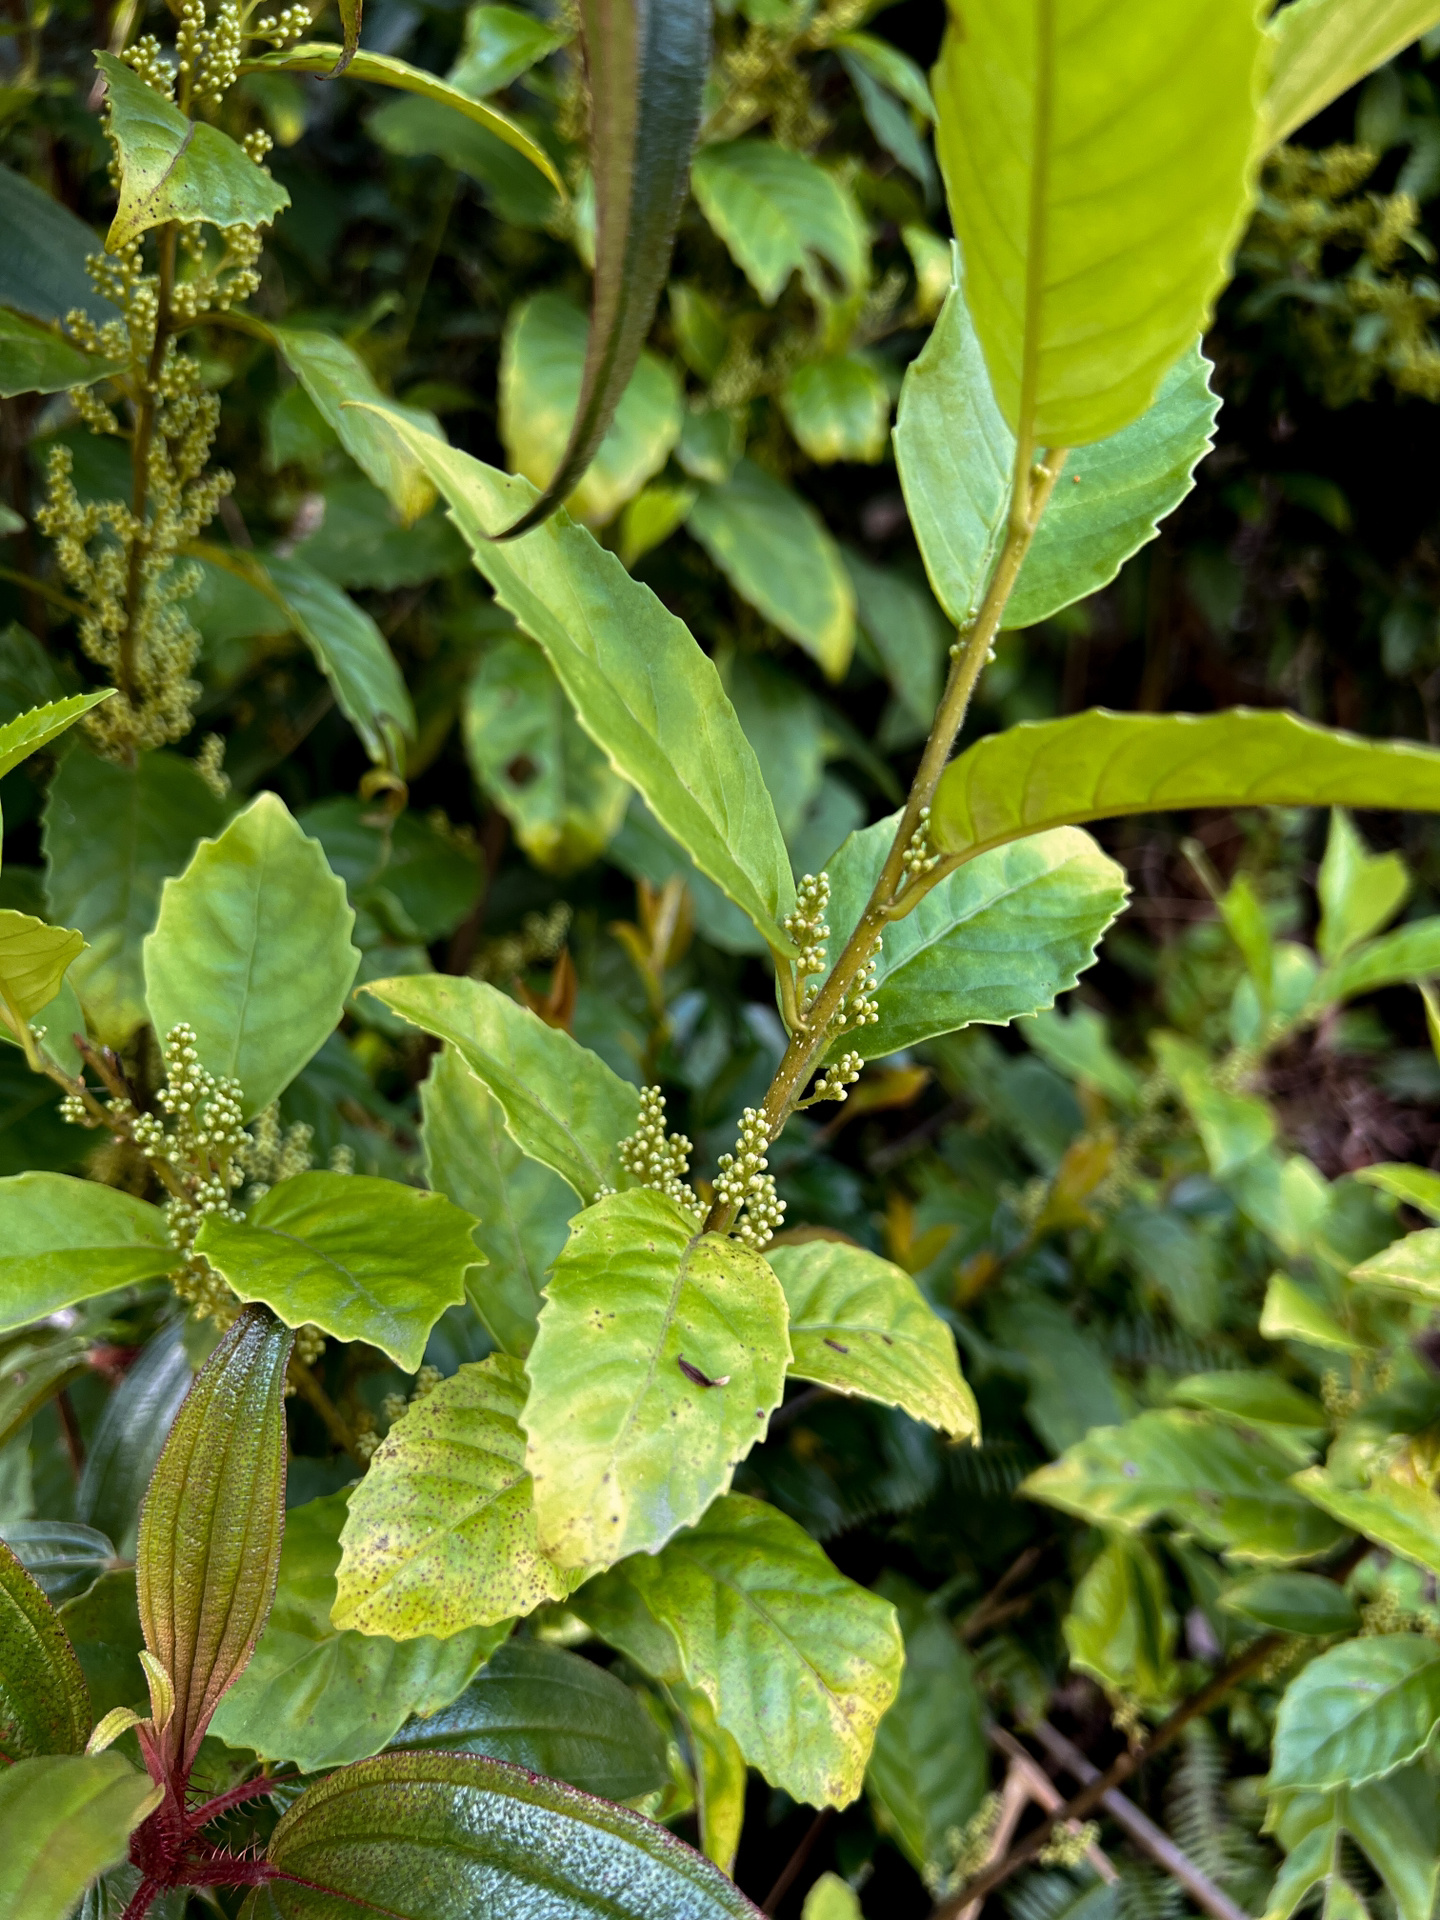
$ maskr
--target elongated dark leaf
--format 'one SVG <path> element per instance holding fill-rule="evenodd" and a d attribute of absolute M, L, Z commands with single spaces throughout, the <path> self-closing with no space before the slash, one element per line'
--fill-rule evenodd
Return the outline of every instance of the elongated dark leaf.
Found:
<path fill-rule="evenodd" d="M 543 495 L 503 535 L 514 538 L 549 516 L 571 491 L 596 452 L 634 370 L 664 284 L 698 130 L 710 49 L 710 0 L 581 0 L 581 24 L 592 102 L 592 164 L 596 204 L 596 255 L 589 343 L 579 405 L 567 450 Z"/>
<path fill-rule="evenodd" d="M 140 1508 L 150 1477 L 194 1376 L 183 1345 L 183 1324 L 174 1324 L 154 1336 L 108 1400 L 88 1452 L 76 1494 L 76 1519 L 107 1534 L 127 1558 L 132 1554 Z"/>
<path fill-rule="evenodd" d="M 147 1646 L 165 1668 L 174 1686 L 175 1714 L 161 1737 L 165 1765 L 187 1771 L 223 1692 L 248 1661 L 273 1600 L 283 1527 L 285 1472 L 284 1382 L 293 1334 L 263 1309 L 250 1309 L 235 1322 L 195 1381 L 161 1455 L 141 1516 L 137 1557 L 139 1611 Z"/>
<path fill-rule="evenodd" d="M 76 1753 L 82 1749 L 90 1729 L 90 1703 L 85 1681 L 73 1648 L 42 1591 L 8 1546 L 0 1542 L 0 1756 L 8 1763 L 34 1755 Z"/>

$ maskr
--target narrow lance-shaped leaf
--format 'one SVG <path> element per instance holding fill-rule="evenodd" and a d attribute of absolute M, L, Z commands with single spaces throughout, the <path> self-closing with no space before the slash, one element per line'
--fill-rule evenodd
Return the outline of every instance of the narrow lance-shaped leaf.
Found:
<path fill-rule="evenodd" d="M 38 1754 L 80 1753 L 84 1747 L 91 1721 L 89 1694 L 77 1657 L 47 1598 L 8 1545 L 0 1541 L 0 1759 L 10 1763 Z"/>
<path fill-rule="evenodd" d="M 1273 44 L 1273 63 L 1261 113 L 1261 140 L 1266 147 L 1276 146 L 1365 76 L 1440 22 L 1438 0 L 1296 0 L 1276 11 L 1267 28 L 1267 37 Z"/>
<path fill-rule="evenodd" d="M 162 1453 L 143 1508 L 136 1559 L 139 1611 L 147 1648 L 169 1676 L 175 1699 L 173 1718 L 156 1732 L 157 1752 L 166 1773 L 187 1773 L 221 1697 L 246 1664 L 272 1605 L 283 1530 L 286 1446 L 283 1393 L 293 1334 L 266 1311 L 251 1309 L 238 1318 L 195 1380 Z"/>
<path fill-rule="evenodd" d="M 581 28 L 591 95 L 591 167 L 596 197 L 596 249 L 590 338 L 580 400 L 568 448 L 544 493 L 505 531 L 508 539 L 535 527 L 565 500 L 598 448 L 637 362 L 664 284 L 698 130 L 710 51 L 710 0 L 580 0 Z"/>
<path fill-rule="evenodd" d="M 114 689 L 107 688 L 98 692 L 74 695 L 62 700 L 28 710 L 0 727 L 0 778 L 67 730 L 86 713 L 113 695 Z"/>

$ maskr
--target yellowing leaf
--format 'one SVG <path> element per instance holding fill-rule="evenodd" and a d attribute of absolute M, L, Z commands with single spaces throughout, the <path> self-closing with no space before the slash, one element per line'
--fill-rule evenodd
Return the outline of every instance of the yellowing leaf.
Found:
<path fill-rule="evenodd" d="M 0 911 L 0 1014 L 16 1033 L 57 996 L 69 966 L 85 947 L 84 937 L 78 932 L 49 925 L 31 916 L 7 908 Z"/>

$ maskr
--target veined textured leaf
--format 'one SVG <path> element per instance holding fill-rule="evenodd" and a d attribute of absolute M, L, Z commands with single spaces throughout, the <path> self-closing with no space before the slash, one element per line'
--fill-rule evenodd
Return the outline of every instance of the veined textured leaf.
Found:
<path fill-rule="evenodd" d="M 467 1275 L 467 1291 L 486 1328 L 502 1351 L 523 1357 L 533 1342 L 546 1274 L 565 1241 L 567 1223 L 577 1204 L 571 1186 L 547 1166 L 526 1157 L 505 1130 L 504 1108 L 452 1045 L 439 1052 L 421 1089 L 422 1137 L 430 1186 L 479 1219 L 472 1236 L 490 1262 Z"/>
<path fill-rule="evenodd" d="M 1324 1468 L 1316 1465 L 1294 1476 L 1293 1485 L 1332 1519 L 1392 1552 L 1440 1574 L 1440 1500 L 1431 1489 L 1380 1474 L 1365 1487 L 1344 1486 Z"/>
<path fill-rule="evenodd" d="M 114 689 L 107 688 L 98 692 L 70 696 L 65 699 L 29 709 L 0 727 L 0 778 L 8 773 L 34 753 L 65 732 L 86 713 L 113 695 Z"/>
<path fill-rule="evenodd" d="M 617 1144 L 636 1130 L 640 1108 L 638 1091 L 588 1050 L 488 984 L 447 975 L 426 975 L 371 983 L 365 990 L 403 1019 L 453 1045 L 471 1071 L 488 1087 L 504 1111 L 506 1128 L 523 1153 L 559 1174 L 588 1205 L 603 1187 L 617 1187 L 623 1177 Z"/>
<path fill-rule="evenodd" d="M 769 1415 L 780 1402 L 789 1355 L 784 1292 L 761 1256 L 722 1235 L 702 1233 L 695 1217 L 661 1194 L 643 1189 L 606 1196 L 572 1222 L 570 1240 L 555 1263 L 527 1366 L 531 1389 L 523 1416 L 540 1546 L 562 1567 L 594 1570 L 637 1551 L 652 1552 L 680 1528 L 696 1522 L 764 1432 Z"/>
<path fill-rule="evenodd" d="M 66 1305 L 170 1272 L 179 1257 L 171 1242 L 161 1210 L 115 1187 L 40 1170 L 0 1179 L 0 1331 L 32 1323 Z"/>
<path fill-rule="evenodd" d="M 1075 0 L 980 0 L 951 21 L 934 76 L 938 149 L 954 226 L 965 256 L 967 296 L 1001 411 L 1026 446 L 1075 447 L 1116 433 L 1146 412 L 1170 367 L 1203 330 L 1253 194 L 1255 101 L 1265 73 L 1265 45 L 1252 0 L 1172 0 L 1163 10 L 1141 12 L 1120 0 L 1098 7 Z"/>
<path fill-rule="evenodd" d="M 816 256 L 828 263 L 849 291 L 858 288 L 866 272 L 866 237 L 863 223 L 847 191 L 815 161 L 769 140 L 748 139 L 706 144 L 696 156 L 693 172 L 693 192 L 706 218 L 765 303 L 773 306 L 794 272 L 800 271 L 812 287 L 823 291 L 825 283 L 813 261 Z"/>
<path fill-rule="evenodd" d="M 530 484 L 426 439 L 388 410 L 384 416 L 430 472 L 500 602 L 544 649 L 583 725 L 702 870 L 745 911 L 778 953 L 792 950 L 778 923 L 793 905 L 793 881 L 783 841 L 757 760 L 737 724 L 714 667 L 683 626 L 588 533 L 561 514 L 522 545 L 496 546 L 491 531 L 534 496 Z"/>
<path fill-rule="evenodd" d="M 45 1597 L 54 1607 L 89 1588 L 116 1558 L 115 1545 L 95 1528 L 76 1522 L 35 1520 L 7 1522 L 0 1535 Z M 6 1352 L 7 1363 L 14 1351 L 13 1347 Z"/>
<path fill-rule="evenodd" d="M 262 1301 L 290 1327 L 312 1324 L 343 1341 L 362 1340 L 387 1353 L 408 1373 L 420 1367 L 429 1333 L 445 1309 L 463 1300 L 466 1271 L 484 1261 L 471 1236 L 476 1221 L 440 1194 L 421 1192 L 391 1180 L 311 1170 L 274 1185 L 240 1222 L 216 1212 L 206 1216 L 194 1245 L 244 1301 Z"/>
<path fill-rule="evenodd" d="M 1326 1905 L 1332 1915 L 1349 1914 L 1351 1889 L 1338 1870 L 1345 1863 L 1339 1840 L 1346 1833 L 1361 1847 L 1394 1901 L 1401 1920 L 1430 1920 L 1440 1869 L 1440 1814 L 1433 1779 L 1426 1764 L 1418 1763 L 1378 1779 L 1325 1792 L 1287 1793 L 1275 1807 L 1272 1830 L 1288 1855 L 1270 1895 L 1263 1920 L 1287 1920 L 1316 1885 L 1327 1887 Z"/>
<path fill-rule="evenodd" d="M 1263 99 L 1260 138 L 1265 147 L 1277 145 L 1366 75 L 1440 22 L 1440 5 L 1434 0 L 1299 0 L 1275 13 L 1266 30 L 1274 48 L 1269 84 Z"/>
<path fill-rule="evenodd" d="M 0 1757 L 11 1763 L 36 1755 L 82 1752 L 92 1724 L 88 1691 L 78 1660 L 44 1593 L 7 1545 L 0 1541 Z"/>
<path fill-rule="evenodd" d="M 990 847 L 1052 826 L 1174 808 L 1334 804 L 1440 810 L 1440 751 L 1403 742 L 1375 742 L 1313 725 L 1285 712 L 1263 712 L 1240 708 L 1209 716 L 1120 714 L 1097 708 L 1061 720 L 1024 723 L 981 739 L 955 760 L 942 777 L 932 810 L 931 839 L 937 849 L 970 857 Z"/>
<path fill-rule="evenodd" d="M 480 1364 L 466 1364 L 411 1407 L 378 1447 L 366 1477 L 352 1495 L 342 1534 L 337 1598 L 331 1614 L 334 1625 L 409 1641 L 429 1634 L 445 1637 L 469 1627 L 489 1627 L 565 1597 L 574 1581 L 547 1560 L 538 1545 L 520 1414 L 525 1402 L 525 1379 L 518 1361 L 496 1354 Z"/>
<path fill-rule="evenodd" d="M 288 1510 L 274 1604 L 248 1666 L 222 1701 L 209 1729 L 216 1737 L 272 1760 L 291 1760 L 307 1773 L 364 1759 L 384 1748 L 411 1714 L 429 1716 L 451 1705 L 507 1630 L 508 1623 L 486 1630 L 472 1628 L 445 1639 L 419 1638 L 398 1643 L 385 1637 L 338 1630 L 330 1623 L 348 1494 L 340 1491 Z"/>
<path fill-rule="evenodd" d="M 174 1687 L 175 1713 L 158 1738 L 167 1765 L 189 1768 L 221 1696 L 247 1663 L 271 1607 L 283 1531 L 286 1447 L 283 1391 L 293 1335 L 267 1313 L 253 1310 L 242 1314 L 220 1341 L 190 1390 L 158 1462 L 142 1512 L 136 1558 L 138 1605 L 147 1648 L 160 1663 Z"/>
<path fill-rule="evenodd" d="M 18 1035 L 34 1016 L 50 1005 L 59 992 L 67 970 L 85 947 L 83 935 L 76 931 L 47 925 L 44 921 L 8 908 L 0 911 L 0 1015 Z"/>
<path fill-rule="evenodd" d="M 31 392 L 46 394 L 86 385 L 121 370 L 121 364 L 84 351 L 52 327 L 0 307 L 0 398 Z"/>
<path fill-rule="evenodd" d="M 268 226 L 291 201 L 288 193 L 229 137 L 205 122 L 193 121 L 153 89 L 116 56 L 98 52 L 95 62 L 105 78 L 110 107 L 110 127 L 121 153 L 120 203 L 104 245 L 114 254 L 149 229 L 167 221 L 206 222 L 218 227 Z"/>
<path fill-rule="evenodd" d="M 1340 1535 L 1320 1514 L 1304 1512 L 1304 1496 L 1291 1484 L 1292 1454 L 1254 1430 L 1243 1431 L 1200 1414 L 1166 1410 L 1143 1414 L 1122 1426 L 1096 1428 L 1053 1463 L 1030 1475 L 1020 1489 L 1028 1496 L 1099 1525 L 1138 1530 L 1162 1515 L 1239 1559 L 1277 1564 L 1311 1557 L 1332 1547 Z"/>
<path fill-rule="evenodd" d="M 1268 1790 L 1320 1789 L 1358 1784 L 1408 1763 L 1423 1752 L 1440 1717 L 1440 1645 L 1415 1632 L 1362 1637 L 1330 1649 L 1308 1664 L 1285 1690 L 1277 1717 Z"/>
<path fill-rule="evenodd" d="M 880 1022 L 838 1037 L 833 1056 L 850 1047 L 873 1059 L 976 1021 L 999 1025 L 1049 1006 L 1093 961 L 1099 940 L 1129 896 L 1122 870 L 1084 832 L 1053 830 L 992 851 L 940 881 L 907 916 L 887 923 L 876 967 Z M 852 835 L 831 863 L 830 952 L 838 953 L 858 922 L 894 837 L 894 817 Z"/>
<path fill-rule="evenodd" d="M 541 496 L 506 531 L 510 538 L 532 529 L 572 493 L 603 440 L 635 370 L 665 282 L 699 128 L 710 55 L 710 0 L 580 0 L 580 19 L 591 102 L 591 163 L 596 213 L 593 301 L 587 357 L 569 442 Z"/>
<path fill-rule="evenodd" d="M 265 1856 L 287 1876 L 255 1889 L 242 1910 L 242 1920 L 327 1920 L 350 1909 L 383 1912 L 393 1920 L 471 1920 L 478 1912 L 536 1916 L 549 1912 L 570 1920 L 756 1920 L 757 1911 L 724 1875 L 663 1828 L 629 1811 L 495 1760 L 464 1754 L 405 1753 L 378 1757 L 332 1775 L 312 1789 L 280 1820 Z"/>
<path fill-rule="evenodd" d="M 613 1801 L 630 1800 L 662 1788 L 666 1781 L 664 1743 L 656 1725 L 630 1688 L 608 1671 L 574 1653 L 534 1640 L 512 1639 L 499 1646 L 468 1687 L 450 1705 L 401 1729 L 390 1751 L 470 1752 L 505 1761 Z"/>
<path fill-rule="evenodd" d="M 767 1256 L 784 1289 L 789 1311 L 789 1334 L 793 1355 L 790 1372 L 840 1391 L 899 1406 L 912 1416 L 958 1438 L 978 1438 L 978 1415 L 971 1391 L 960 1375 L 953 1335 L 903 1269 L 862 1248 L 836 1242 L 816 1241 L 774 1248 Z"/>
<path fill-rule="evenodd" d="M 110 1752 L 91 1757 L 76 1755 L 35 1757 L 0 1770 L 0 1828 L 7 1840 L 0 1858 L 0 1912 L 25 1920 L 67 1920 L 91 1880 L 126 1857 L 128 1835 L 157 1805 L 163 1793 L 118 1754 Z"/>
<path fill-rule="evenodd" d="M 1430 916 L 1405 924 L 1359 946 L 1319 974 L 1312 989 L 1307 1011 L 1312 1014 L 1332 1005 L 1387 986 L 1426 979 L 1440 970 L 1440 916 Z M 1391 801 L 1399 805 L 1431 804 L 1412 801 Z"/>
<path fill-rule="evenodd" d="M 246 1116 L 259 1112 L 291 1082 L 338 1024 L 360 957 L 349 937 L 355 920 L 342 883 L 331 871 L 318 843 L 306 837 L 276 794 L 263 792 L 215 839 L 201 842 L 183 875 L 164 884 L 156 926 L 144 943 L 146 994 L 151 1019 L 161 1036 L 181 1021 L 194 1027 L 201 1061 L 212 1074 L 232 1076 L 240 1082 Z"/>
<path fill-rule="evenodd" d="M 416 717 L 404 679 L 386 640 L 373 618 L 339 587 L 299 559 L 268 556 L 265 565 L 294 622 L 334 692 L 341 711 L 352 724 L 373 761 L 404 767 L 406 741 L 415 739 Z"/>

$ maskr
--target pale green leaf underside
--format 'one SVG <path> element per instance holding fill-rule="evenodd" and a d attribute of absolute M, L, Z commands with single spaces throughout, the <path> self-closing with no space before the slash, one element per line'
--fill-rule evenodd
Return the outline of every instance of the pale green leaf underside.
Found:
<path fill-rule="evenodd" d="M 290 1327 L 312 1324 L 343 1341 L 363 1340 L 389 1354 L 407 1373 L 419 1368 L 430 1331 L 446 1308 L 463 1300 L 465 1273 L 483 1259 L 471 1236 L 474 1219 L 444 1198 L 379 1178 L 311 1170 L 275 1185 L 238 1223 L 214 1212 L 206 1217 L 195 1245 L 243 1301 L 263 1301 Z"/>
<path fill-rule="evenodd" d="M 116 1188 L 55 1173 L 32 1171 L 0 1180 L 0 1331 L 29 1324 L 69 1304 L 168 1273 L 179 1260 L 159 1209 Z"/>
<path fill-rule="evenodd" d="M 1118 714 L 1099 708 L 1059 720 L 1021 724 L 978 741 L 949 766 L 940 783 L 932 811 L 931 838 L 938 850 L 967 855 L 1060 824 L 1168 809 L 1254 805 L 1337 805 L 1440 810 L 1440 752 L 1405 742 L 1374 742 L 1302 721 L 1292 714 L 1240 708 L 1209 716 Z"/>
<path fill-rule="evenodd" d="M 0 398 L 31 392 L 50 393 L 88 384 L 121 370 L 121 364 L 85 352 L 49 325 L 0 308 Z"/>
<path fill-rule="evenodd" d="M 1322 1653 L 1286 1688 L 1277 1717 L 1269 1785 L 1270 1791 L 1357 1785 L 1415 1759 L 1423 1751 L 1440 1716 L 1440 1645 L 1419 1633 L 1401 1633 L 1358 1638 Z"/>
<path fill-rule="evenodd" d="M 692 170 L 692 190 L 706 218 L 765 303 L 773 304 L 797 269 L 815 284 L 824 285 L 811 262 L 812 254 L 822 257 L 851 289 L 859 285 L 865 269 L 864 230 L 857 213 L 841 185 L 817 163 L 772 141 L 752 140 L 707 143 L 698 150 Z"/>
<path fill-rule="evenodd" d="M 1402 1163 L 1384 1163 L 1358 1169 L 1354 1177 L 1365 1184 L 1372 1185 L 1427 1214 L 1432 1220 L 1440 1221 L 1440 1174 L 1430 1169 Z"/>
<path fill-rule="evenodd" d="M 579 1216 L 554 1267 L 527 1366 L 531 1389 L 523 1416 L 541 1547 L 562 1567 L 595 1570 L 637 1551 L 653 1552 L 682 1527 L 692 1524 L 728 1485 L 736 1465 L 764 1435 L 769 1415 L 782 1399 L 789 1350 L 784 1294 L 761 1256 L 722 1235 L 701 1233 L 698 1220 L 660 1193 L 640 1189 L 608 1196 Z M 699 1384 L 681 1361 L 715 1384 Z"/>
<path fill-rule="evenodd" d="M 129 1834 L 157 1805 L 163 1793 L 121 1756 L 112 1752 L 93 1756 L 41 1756 L 0 1769 L 0 1828 L 6 1839 L 0 1854 L 0 1912 L 25 1920 L 67 1920 L 91 1879 L 125 1859 Z"/>
<path fill-rule="evenodd" d="M 1350 1280 L 1427 1301 L 1440 1302 L 1440 1227 L 1410 1233 L 1351 1269 Z"/>
<path fill-rule="evenodd" d="M 902 1269 L 863 1248 L 827 1241 L 777 1247 L 766 1256 L 783 1287 L 789 1307 L 789 1335 L 794 1356 L 790 1372 L 839 1391 L 902 1407 L 910 1415 L 958 1438 L 978 1437 L 978 1416 L 970 1389 L 961 1377 L 951 1330 L 932 1310 L 911 1277 Z"/>
<path fill-rule="evenodd" d="M 562 1599 L 575 1583 L 542 1555 L 537 1541 L 530 1478 L 524 1462 L 525 1437 L 518 1424 L 527 1386 L 518 1361 L 496 1354 L 480 1364 L 467 1364 L 412 1406 L 382 1442 L 361 1485 L 353 1492 L 344 1528 L 333 1624 L 407 1641 L 429 1634 L 441 1637 L 526 1615 L 546 1601 Z"/>
<path fill-rule="evenodd" d="M 532 486 L 427 438 L 391 410 L 378 410 L 430 474 L 500 602 L 545 650 L 582 724 L 702 870 L 747 913 L 772 947 L 788 953 L 791 946 L 778 923 L 793 905 L 793 881 L 785 846 L 761 771 L 711 663 L 681 622 L 563 511 L 513 544 L 493 542 L 491 532 L 511 524 L 538 496 Z"/>
<path fill-rule="evenodd" d="M 448 975 L 426 975 L 374 982 L 365 989 L 402 1018 L 454 1046 L 472 1072 L 488 1087 L 504 1111 L 506 1128 L 523 1153 L 558 1173 L 588 1205 L 603 1187 L 617 1187 L 623 1176 L 617 1145 L 636 1130 L 640 1111 L 638 1090 L 615 1074 L 598 1056 L 488 984 Z"/>
<path fill-rule="evenodd" d="M 0 997 L 12 1020 L 26 1023 L 56 998 L 69 966 L 84 948 L 83 935 L 74 931 L 48 925 L 43 921 L 11 909 L 0 909 Z"/>
<path fill-rule="evenodd" d="M 1277 145 L 1355 83 L 1440 22 L 1438 0 L 1297 0 L 1274 14 L 1266 31 L 1274 49 L 1269 85 L 1263 99 L 1260 138 L 1265 147 Z"/>

